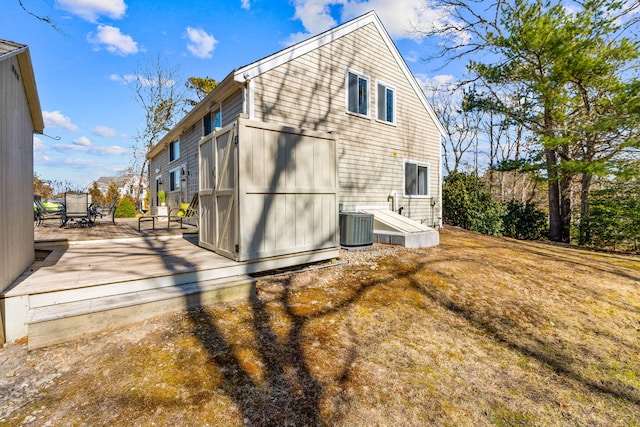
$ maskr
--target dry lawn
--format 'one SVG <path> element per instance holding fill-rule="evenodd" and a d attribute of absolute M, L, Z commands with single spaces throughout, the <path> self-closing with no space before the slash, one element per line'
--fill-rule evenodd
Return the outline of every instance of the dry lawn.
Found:
<path fill-rule="evenodd" d="M 403 425 L 473 426 L 554 425 L 640 426 L 640 258 L 595 252 L 542 243 L 527 243 L 451 230 L 442 232 L 440 247 L 421 250 L 384 248 L 373 253 L 345 253 L 346 264 L 302 273 L 261 278 L 254 302 L 215 306 L 155 319 L 153 329 L 134 340 L 100 345 L 105 335 L 95 337 L 96 350 L 41 390 L 38 396 L 5 419 L 8 425 L 19 425 L 26 419 L 36 425 L 334 425 L 338 426 Z M 48 358 L 61 351 L 72 351 L 73 343 L 37 352 L 34 356 Z"/>

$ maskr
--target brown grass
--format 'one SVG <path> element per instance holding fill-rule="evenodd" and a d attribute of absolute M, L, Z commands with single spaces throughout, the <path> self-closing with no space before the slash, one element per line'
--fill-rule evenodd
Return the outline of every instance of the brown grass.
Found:
<path fill-rule="evenodd" d="M 156 319 L 160 326 L 137 342 L 105 345 L 82 364 L 62 374 L 33 401 L 13 413 L 7 423 L 19 425 L 26 416 L 36 416 L 35 424 L 66 425 L 391 425 L 499 425 L 563 425 L 640 426 L 640 259 L 633 257 L 599 253 L 540 243 L 526 243 L 451 230 L 442 232 L 440 247 L 421 250 L 394 249 L 383 251 L 379 257 L 326 269 L 261 279 L 255 302 L 219 305 Z M 347 260 L 366 256 L 345 254 Z"/>

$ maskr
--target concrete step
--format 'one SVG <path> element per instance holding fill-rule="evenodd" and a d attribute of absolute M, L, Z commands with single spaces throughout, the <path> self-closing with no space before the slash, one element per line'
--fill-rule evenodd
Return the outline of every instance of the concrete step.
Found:
<path fill-rule="evenodd" d="M 249 299 L 255 292 L 255 279 L 245 274 L 236 276 L 174 285 L 151 289 L 146 289 L 114 295 L 108 295 L 87 300 L 78 300 L 30 308 L 25 321 L 28 327 L 28 337 L 29 349 L 35 349 L 80 338 L 84 336 L 143 320 L 160 314 L 187 309 L 214 303 Z"/>

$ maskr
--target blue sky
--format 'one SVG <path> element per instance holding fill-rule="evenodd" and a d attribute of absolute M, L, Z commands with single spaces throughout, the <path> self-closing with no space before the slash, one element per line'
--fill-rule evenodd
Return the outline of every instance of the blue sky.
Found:
<path fill-rule="evenodd" d="M 183 80 L 190 76 L 209 76 L 220 80 L 233 70 L 373 9 L 377 12 L 414 74 L 421 80 L 448 81 L 447 72 L 438 69 L 439 64 L 421 59 L 433 54 L 436 41 L 420 39 L 415 33 L 414 28 L 425 28 L 448 18 L 428 9 L 426 0 L 229 0 L 225 1 L 133 0 L 22 0 L 25 7 L 33 13 L 51 18 L 64 34 L 30 16 L 20 6 L 18 0 L 5 0 L 0 18 L 0 38 L 29 45 L 45 122 L 45 135 L 34 136 L 34 170 L 42 179 L 68 181 L 77 186 L 85 186 L 102 176 L 113 176 L 130 165 L 133 139 L 143 126 L 143 111 L 135 99 L 133 89 L 125 83 L 128 78 L 160 57 L 171 67 L 177 68 Z"/>

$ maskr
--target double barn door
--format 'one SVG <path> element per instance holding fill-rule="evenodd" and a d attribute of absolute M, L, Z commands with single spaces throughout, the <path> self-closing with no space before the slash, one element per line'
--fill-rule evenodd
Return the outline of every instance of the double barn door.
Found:
<path fill-rule="evenodd" d="M 237 216 L 238 203 L 237 198 L 238 173 L 237 148 L 237 127 L 235 123 L 213 133 L 209 138 L 201 140 L 199 148 L 199 221 L 199 245 L 229 258 L 235 258 L 238 231 Z"/>

